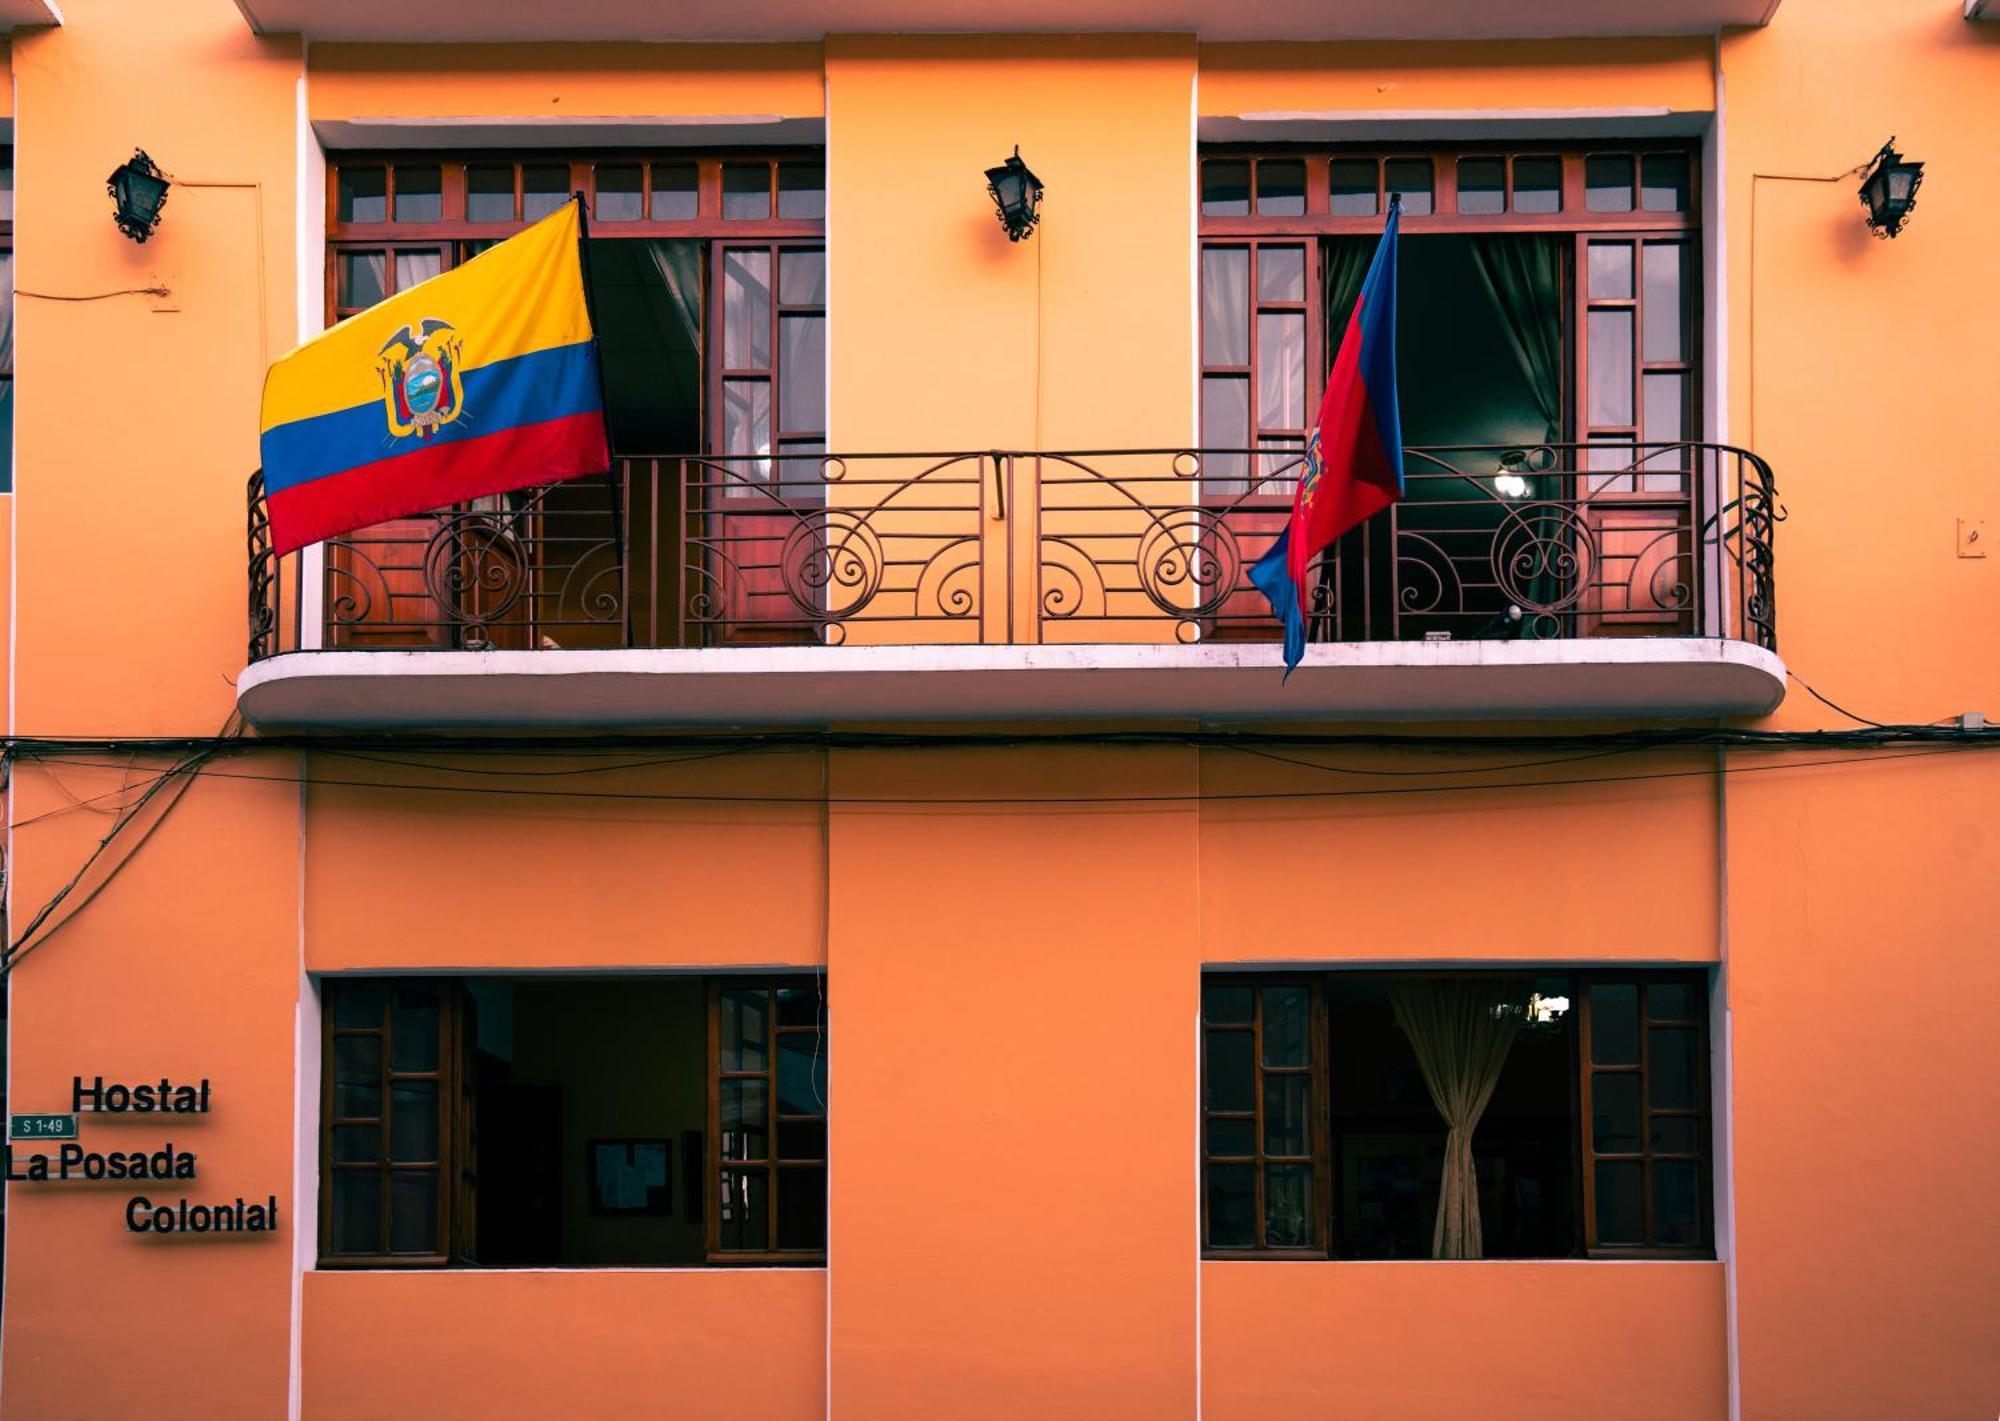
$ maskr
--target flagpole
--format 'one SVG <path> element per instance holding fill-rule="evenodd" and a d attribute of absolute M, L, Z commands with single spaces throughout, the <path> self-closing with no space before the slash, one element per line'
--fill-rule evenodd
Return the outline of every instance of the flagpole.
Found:
<path fill-rule="evenodd" d="M 578 189 L 572 195 L 577 208 L 579 265 L 586 313 L 591 323 L 594 364 L 600 409 L 604 424 L 607 450 L 606 479 L 611 511 L 614 554 L 619 570 L 622 631 L 626 647 L 631 647 L 632 634 L 630 571 L 626 562 L 623 523 L 623 503 L 615 452 L 611 447 L 612 430 L 606 393 L 600 331 L 590 277 L 591 271 L 588 244 L 588 218 L 585 194 Z"/>

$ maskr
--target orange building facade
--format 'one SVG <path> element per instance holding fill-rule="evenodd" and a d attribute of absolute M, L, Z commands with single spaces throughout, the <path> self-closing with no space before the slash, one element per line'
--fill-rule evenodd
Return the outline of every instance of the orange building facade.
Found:
<path fill-rule="evenodd" d="M 9 3 L 12 492 L 7 495 L 8 1109 L 0 1411 L 10 1416 L 728 1415 L 734 1417 L 1972 1417 L 2000 1396 L 1989 943 L 2000 900 L 1983 714 L 2000 714 L 1994 484 L 1976 456 L 2000 165 L 1988 136 L 2000 27 L 1955 0 L 1750 0 L 1188 6 L 1151 20 L 1116 4 L 1004 5 L 968 32 L 935 9 L 752 1 L 678 24 L 637 5 L 397 7 L 295 0 Z M 298 343 L 478 254 L 580 190 L 616 461 L 610 477 L 430 511 L 274 560 L 252 498 L 263 372 Z M 1307 425 L 1391 193 L 1401 195 L 1406 500 L 1318 565 L 1306 662 L 1283 684 L 1274 630 L 1242 575 L 1282 522 Z M 145 243 L 114 228 L 102 178 L 140 145 L 173 184 Z M 1926 172 L 1903 231 L 1872 239 L 1863 175 L 1888 136 Z M 984 174 L 1016 150 L 1046 187 L 1032 233 L 1010 241 Z M 21 1137 L 27 1112 L 78 1116 L 75 1141 Z"/>

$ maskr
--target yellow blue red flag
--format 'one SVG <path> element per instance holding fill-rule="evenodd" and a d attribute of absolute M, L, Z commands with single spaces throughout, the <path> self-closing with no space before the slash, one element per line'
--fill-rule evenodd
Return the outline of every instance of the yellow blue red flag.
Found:
<path fill-rule="evenodd" d="M 364 526 L 482 496 L 607 471 L 609 459 L 598 359 L 581 270 L 580 211 L 574 202 L 463 264 L 349 318 L 275 363 L 267 373 L 262 400 L 262 462 L 272 542 L 279 554 Z"/>

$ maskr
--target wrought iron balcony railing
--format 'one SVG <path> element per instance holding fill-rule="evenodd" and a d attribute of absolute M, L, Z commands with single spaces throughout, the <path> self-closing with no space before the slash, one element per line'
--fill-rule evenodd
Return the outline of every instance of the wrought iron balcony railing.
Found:
<path fill-rule="evenodd" d="M 250 487 L 250 658 L 296 649 L 578 649 L 781 645 L 1275 641 L 1279 629 L 1246 573 L 1283 527 L 1303 458 L 1297 449 L 622 457 L 610 475 L 495 497 L 367 528 L 281 562 L 271 556 L 258 479 Z M 1315 641 L 1683 636 L 1733 638 L 1775 650 L 1773 531 L 1782 517 L 1768 466 L 1752 453 L 1716 444 L 1587 444 L 1406 449 L 1407 498 L 1321 556 L 1310 584 L 1309 628 Z"/>

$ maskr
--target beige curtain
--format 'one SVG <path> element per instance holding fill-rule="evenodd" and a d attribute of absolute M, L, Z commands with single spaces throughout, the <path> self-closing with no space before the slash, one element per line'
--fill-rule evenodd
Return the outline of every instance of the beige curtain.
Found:
<path fill-rule="evenodd" d="M 1531 984 L 1508 980 L 1465 978 L 1435 978 L 1398 982 L 1391 989 L 1391 1000 L 1396 1020 L 1413 1047 L 1432 1100 L 1448 1129 L 1432 1256 L 1441 1259 L 1480 1258 L 1483 1250 L 1472 1136 L 1495 1087 L 1522 1019 L 1521 1007 Z"/>

